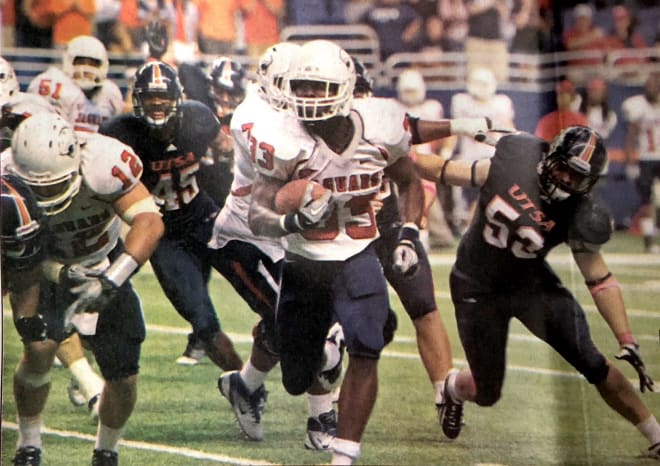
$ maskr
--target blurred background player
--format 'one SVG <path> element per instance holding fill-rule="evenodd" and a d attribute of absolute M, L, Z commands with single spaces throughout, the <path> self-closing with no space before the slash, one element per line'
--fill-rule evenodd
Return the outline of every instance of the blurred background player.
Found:
<path fill-rule="evenodd" d="M 92 350 L 105 380 L 100 402 L 98 430 L 92 465 L 114 465 L 118 463 L 117 446 L 125 424 L 132 413 L 137 397 L 137 377 L 141 345 L 146 333 L 139 299 L 130 283 L 130 278 L 153 251 L 163 232 L 163 225 L 157 208 L 148 192 L 138 179 L 142 169 L 141 162 L 127 145 L 95 133 L 75 133 L 72 126 L 58 115 L 41 113 L 29 117 L 20 123 L 13 135 L 11 157 L 7 168 L 29 185 L 48 220 L 44 241 L 46 251 L 37 310 L 44 318 L 47 338 L 51 340 L 48 353 L 43 354 L 43 367 L 49 369 L 57 347 L 74 325 Z M 40 442 L 39 410 L 35 410 L 29 423 L 19 427 L 23 433 L 16 456 L 18 464 L 26 448 L 37 448 L 31 442 Z M 45 386 L 48 380 L 40 377 L 38 385 L 28 378 L 17 389 L 18 397 L 27 396 L 26 391 Z M 131 226 L 124 242 L 119 239 L 120 218 Z M 44 401 L 48 390 L 41 388 Z"/>
<path fill-rule="evenodd" d="M 427 120 L 439 120 L 445 117 L 444 110 L 440 101 L 426 98 L 426 84 L 420 71 L 413 69 L 406 69 L 399 75 L 396 86 L 398 100 L 409 114 L 415 117 Z M 447 224 L 441 202 L 436 202 L 438 195 L 435 184 L 424 180 L 423 184 L 425 197 L 424 214 L 421 225 L 420 234 L 420 240 L 428 253 L 431 242 L 429 236 L 433 237 L 433 244 L 440 246 L 451 246 L 454 242 L 452 233 Z M 452 149 L 447 144 L 451 141 L 441 140 L 418 145 L 411 152 L 411 157 L 422 156 L 426 154 L 441 152 Z M 445 193 L 440 193 L 440 197 L 444 199 Z"/>
<path fill-rule="evenodd" d="M 585 126 L 589 124 L 586 116 L 578 111 L 580 103 L 580 96 L 576 91 L 575 86 L 571 80 L 563 79 L 556 84 L 555 89 L 555 97 L 556 109 L 542 116 L 537 123 L 534 134 L 549 143 L 563 130 L 571 126 Z"/>
<path fill-rule="evenodd" d="M 626 133 L 624 146 L 627 166 L 626 171 L 630 179 L 636 181 L 642 204 L 638 213 L 640 230 L 643 237 L 644 250 L 648 253 L 660 253 L 660 247 L 655 243 L 658 229 L 658 217 L 657 212 L 660 208 L 660 191 L 657 186 L 660 181 L 660 73 L 656 72 L 650 75 L 645 82 L 643 94 L 630 97 L 622 103 L 623 118 L 626 123 Z"/>
<path fill-rule="evenodd" d="M 616 358 L 630 363 L 638 373 L 640 391 L 653 390 L 653 382 L 647 373 L 629 323 L 619 284 L 609 269 L 599 249 L 610 239 L 612 227 L 608 212 L 591 198 L 590 191 L 607 168 L 607 153 L 601 137 L 589 127 L 566 128 L 550 144 L 529 134 L 510 135 L 499 139 L 494 157 L 477 161 L 446 161 L 439 157 L 426 175 L 450 184 L 480 186 L 481 190 L 475 219 L 461 240 L 450 278 L 450 285 L 459 333 L 469 367 L 453 373 L 447 379 L 445 395 L 453 409 L 446 411 L 444 423 L 454 430 L 456 437 L 460 432 L 463 401 L 472 401 L 481 406 L 492 406 L 501 398 L 506 368 L 506 349 L 510 320 L 516 318 L 537 337 L 546 342 L 593 385 L 607 405 L 636 427 L 649 442 L 649 455 L 657 459 L 660 451 L 660 426 L 626 377 L 593 343 L 585 314 L 580 304 L 551 268 L 545 259 L 550 250 L 563 243 L 567 244 L 598 310 L 620 346 Z"/>
<path fill-rule="evenodd" d="M 151 61 L 142 66 L 136 74 L 133 92 L 134 113 L 122 115 L 108 121 L 99 129 L 103 133 L 116 138 L 133 147 L 144 164 L 143 181 L 154 197 L 163 215 L 166 231 L 150 261 L 162 289 L 178 313 L 192 325 L 195 338 L 203 342 L 206 354 L 222 371 L 241 369 L 242 361 L 228 336 L 223 332 L 207 288 L 210 256 L 207 249 L 214 223 L 220 209 L 207 193 L 199 187 L 199 164 L 220 129 L 219 121 L 208 107 L 194 100 L 183 101 L 183 92 L 175 70 L 164 62 Z"/>
<path fill-rule="evenodd" d="M 451 112 L 452 118 L 485 116 L 491 119 L 493 127 L 514 129 L 514 111 L 513 104 L 510 98 L 503 94 L 497 94 L 497 82 L 494 74 L 489 68 L 481 67 L 476 67 L 468 74 L 466 84 L 467 92 L 457 93 L 451 98 Z M 478 196 L 478 189 L 469 186 L 452 189 L 455 194 L 453 216 L 457 230 L 460 234 L 465 231 L 471 221 Z M 493 156 L 494 148 L 488 145 L 476 142 L 473 138 L 467 137 L 453 138 L 454 146 L 458 146 L 454 157 L 458 160 L 472 161 Z M 451 155 L 453 147 L 442 154 L 446 157 Z"/>

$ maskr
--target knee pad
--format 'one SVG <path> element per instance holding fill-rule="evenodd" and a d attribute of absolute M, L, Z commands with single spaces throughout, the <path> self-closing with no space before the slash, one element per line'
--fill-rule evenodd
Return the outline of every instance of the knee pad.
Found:
<path fill-rule="evenodd" d="M 46 385 L 50 383 L 52 378 L 50 369 L 46 372 L 41 374 L 29 372 L 23 360 L 21 360 L 17 366 L 15 372 L 15 379 L 19 381 L 23 385 L 35 389 Z"/>
<path fill-rule="evenodd" d="M 606 379 L 609 372 L 609 366 L 603 356 L 603 364 L 599 365 L 584 372 L 583 374 L 587 380 L 590 384 L 597 385 L 602 382 Z"/>

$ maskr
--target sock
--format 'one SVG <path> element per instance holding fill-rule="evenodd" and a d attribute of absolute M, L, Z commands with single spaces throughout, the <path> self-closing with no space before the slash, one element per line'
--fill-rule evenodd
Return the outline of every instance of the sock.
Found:
<path fill-rule="evenodd" d="M 263 372 L 258 370 L 252 365 L 251 361 L 248 360 L 243 366 L 240 372 L 241 378 L 251 394 L 253 392 L 256 390 L 262 385 L 263 385 L 268 374 L 267 372 Z"/>
<path fill-rule="evenodd" d="M 341 355 L 339 351 L 339 347 L 334 343 L 326 340 L 324 350 L 325 360 L 324 364 L 321 369 L 321 373 L 322 372 L 329 370 L 335 367 L 339 362 L 341 358 Z"/>
<path fill-rule="evenodd" d="M 453 368 L 447 375 L 447 391 L 453 400 L 458 401 L 464 401 L 463 397 L 458 394 L 456 386 L 456 381 L 459 371 Z"/>
<path fill-rule="evenodd" d="M 649 442 L 653 445 L 660 442 L 660 425 L 656 419 L 652 414 L 648 419 L 637 424 L 636 427 Z"/>
<path fill-rule="evenodd" d="M 444 388 L 445 380 L 441 380 L 439 381 L 433 382 L 433 386 L 435 391 L 435 403 L 438 405 L 442 403 L 444 399 Z"/>
<path fill-rule="evenodd" d="M 327 394 L 317 395 L 307 394 L 308 408 L 308 413 L 309 417 L 314 417 L 318 418 L 319 415 L 330 411 L 333 409 L 332 392 Z"/>
<path fill-rule="evenodd" d="M 42 447 L 42 442 L 40 432 L 42 423 L 41 414 L 33 417 L 25 417 L 19 416 L 17 417 L 18 427 L 18 433 L 19 431 L 17 446 L 19 448 L 27 446 L 32 446 L 41 449 Z"/>
<path fill-rule="evenodd" d="M 333 452 L 331 464 L 334 465 L 352 465 L 354 460 L 356 460 L 360 455 L 360 444 L 361 443 L 339 438 L 335 438 L 332 444 L 332 448 Z"/>
<path fill-rule="evenodd" d="M 71 364 L 69 368 L 80 389 L 87 401 L 96 395 L 101 393 L 104 385 L 104 380 L 97 374 L 93 370 L 86 358 L 81 358 Z"/>
<path fill-rule="evenodd" d="M 97 431 L 97 435 L 96 439 L 95 448 L 101 450 L 117 451 L 117 446 L 118 442 L 121 437 L 124 428 L 114 429 L 106 426 L 99 422 Z"/>

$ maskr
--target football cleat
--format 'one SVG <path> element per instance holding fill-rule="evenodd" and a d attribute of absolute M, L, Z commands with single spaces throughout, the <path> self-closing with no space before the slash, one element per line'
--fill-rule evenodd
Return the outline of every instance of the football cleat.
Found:
<path fill-rule="evenodd" d="M 265 406 L 267 395 L 264 385 L 262 385 L 252 393 L 250 393 L 242 380 L 238 371 L 229 371 L 222 375 L 218 380 L 218 387 L 222 395 L 229 400 L 237 420 L 240 429 L 249 439 L 257 441 L 263 440 L 264 435 L 261 421 Z"/>
<path fill-rule="evenodd" d="M 315 417 L 309 417 L 307 423 L 307 432 L 304 444 L 305 448 L 310 450 L 325 451 L 329 450 L 336 435 L 337 423 L 335 410 L 334 409 Z"/>
<path fill-rule="evenodd" d="M 448 391 L 448 383 L 449 377 L 454 374 L 450 374 L 445 381 L 443 392 L 443 401 L 436 405 L 440 425 L 445 436 L 451 439 L 457 438 L 460 433 L 462 427 L 463 405 L 463 401 L 453 400 Z"/>
<path fill-rule="evenodd" d="M 319 373 L 318 378 L 320 385 L 330 392 L 340 385 L 343 368 L 343 358 L 346 346 L 342 327 L 339 323 L 335 323 L 330 329 L 326 341 L 334 345 L 339 354 L 339 360 L 335 366 Z"/>
<path fill-rule="evenodd" d="M 660 460 L 660 442 L 659 442 L 650 446 L 647 451 L 646 457 L 658 460 Z"/>
<path fill-rule="evenodd" d="M 87 401 L 83 393 L 82 393 L 78 384 L 73 377 L 71 378 L 67 387 L 67 393 L 70 401 L 75 407 L 83 406 Z"/>
<path fill-rule="evenodd" d="M 93 422 L 97 422 L 99 417 L 99 413 L 100 403 L 101 394 L 97 394 L 90 399 L 87 404 L 91 419 Z"/>
<path fill-rule="evenodd" d="M 188 336 L 188 343 L 185 350 L 181 356 L 177 358 L 176 363 L 180 365 L 191 366 L 198 365 L 203 358 L 205 357 L 206 353 L 203 342 L 200 340 L 196 339 L 191 332 Z"/>
<path fill-rule="evenodd" d="M 114 451 L 95 449 L 93 453 L 92 460 L 92 466 L 118 466 L 118 453 Z"/>
<path fill-rule="evenodd" d="M 15 466 L 39 466 L 41 463 L 41 449 L 31 446 L 25 446 L 18 449 L 12 462 Z"/>

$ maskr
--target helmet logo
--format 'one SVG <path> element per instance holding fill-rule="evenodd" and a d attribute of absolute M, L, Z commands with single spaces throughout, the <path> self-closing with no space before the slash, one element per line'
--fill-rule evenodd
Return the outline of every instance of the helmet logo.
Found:
<path fill-rule="evenodd" d="M 62 127 L 60 130 L 58 139 L 57 139 L 59 146 L 59 155 L 63 156 L 74 157 L 76 150 L 75 143 L 70 141 L 75 140 L 75 135 L 70 127 Z"/>
<path fill-rule="evenodd" d="M 161 70 L 159 65 L 153 65 L 153 71 L 152 80 L 149 86 L 150 88 L 163 89 L 167 89 L 167 86 L 163 79 Z"/>

